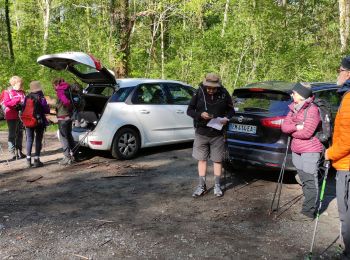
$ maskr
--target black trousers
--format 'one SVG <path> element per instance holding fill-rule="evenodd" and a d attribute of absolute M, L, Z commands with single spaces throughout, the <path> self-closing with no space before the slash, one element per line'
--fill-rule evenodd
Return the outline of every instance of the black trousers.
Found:
<path fill-rule="evenodd" d="M 41 125 L 34 128 L 26 128 L 26 146 L 27 156 L 31 156 L 31 153 L 34 140 L 35 140 L 35 156 L 39 157 L 42 147 L 42 143 L 44 131 L 45 130 L 44 126 Z"/>

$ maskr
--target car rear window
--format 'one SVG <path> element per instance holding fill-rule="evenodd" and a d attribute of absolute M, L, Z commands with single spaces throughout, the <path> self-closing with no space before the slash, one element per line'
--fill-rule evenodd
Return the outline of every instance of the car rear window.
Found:
<path fill-rule="evenodd" d="M 236 112 L 247 113 L 270 113 L 286 111 L 288 109 L 288 105 L 291 101 L 290 95 L 286 93 L 277 92 L 265 91 L 260 90 L 256 92 L 249 90 L 239 90 L 234 92 L 233 96 L 234 106 Z"/>
<path fill-rule="evenodd" d="M 119 88 L 116 93 L 113 94 L 111 98 L 110 102 L 125 102 L 125 101 L 131 92 L 134 88 L 132 87 L 125 87 L 123 88 Z"/>

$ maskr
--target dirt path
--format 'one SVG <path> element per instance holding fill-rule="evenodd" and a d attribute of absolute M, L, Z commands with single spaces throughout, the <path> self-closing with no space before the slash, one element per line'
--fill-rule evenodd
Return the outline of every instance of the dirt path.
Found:
<path fill-rule="evenodd" d="M 66 168 L 56 165 L 61 156 L 59 144 L 53 134 L 47 134 L 45 150 L 42 160 L 46 166 L 38 169 L 26 169 L 24 160 L 11 162 L 7 167 L 4 154 L 0 154 L 0 259 L 200 259 L 301 259 L 309 249 L 314 223 L 293 221 L 291 216 L 297 214 L 301 206 L 301 187 L 294 183 L 284 185 L 281 203 L 283 207 L 279 216 L 275 220 L 268 212 L 277 177 L 275 172 L 247 169 L 236 172 L 233 181 L 222 199 L 215 198 L 211 192 L 202 198 L 196 199 L 191 198 L 192 191 L 196 184 L 196 163 L 191 157 L 191 144 L 170 146 L 144 150 L 137 159 L 130 161 L 117 161 L 109 157 L 107 153 L 85 153 L 86 160 Z M 332 175 L 328 186 L 326 210 L 321 217 L 315 249 L 316 254 L 323 253 L 321 259 L 334 259 L 335 245 L 331 243 L 337 238 L 339 221 L 334 196 L 334 179 Z M 1 146 L 5 149 L 6 133 L 1 132 L 0 137 Z M 213 183 L 209 174 L 209 184 Z"/>

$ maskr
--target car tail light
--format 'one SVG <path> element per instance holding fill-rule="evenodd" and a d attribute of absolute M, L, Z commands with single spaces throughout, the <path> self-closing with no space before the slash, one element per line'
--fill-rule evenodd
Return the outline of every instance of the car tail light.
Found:
<path fill-rule="evenodd" d="M 95 145 L 102 145 L 103 142 L 101 141 L 90 141 L 90 144 Z"/>
<path fill-rule="evenodd" d="M 265 90 L 261 88 L 250 88 L 249 91 L 252 92 L 262 92 Z"/>
<path fill-rule="evenodd" d="M 96 69 L 97 71 L 98 69 L 98 71 L 102 69 L 102 66 L 100 61 L 95 58 L 92 54 L 89 54 L 90 57 L 94 62 Z"/>
<path fill-rule="evenodd" d="M 261 122 L 263 126 L 271 128 L 281 128 L 281 126 L 285 117 L 283 116 L 279 116 L 281 117 L 272 117 L 261 119 Z"/>

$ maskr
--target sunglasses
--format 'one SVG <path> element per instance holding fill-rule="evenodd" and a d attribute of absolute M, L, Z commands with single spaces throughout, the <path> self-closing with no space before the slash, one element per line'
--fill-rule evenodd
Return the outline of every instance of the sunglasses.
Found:
<path fill-rule="evenodd" d="M 337 72 L 340 73 L 344 71 L 349 71 L 349 70 L 341 68 L 339 68 L 338 67 Z"/>

